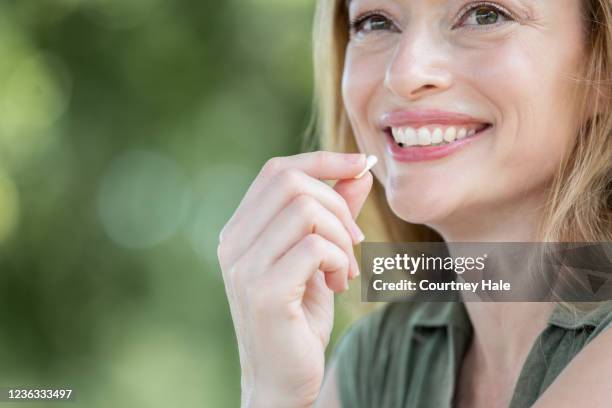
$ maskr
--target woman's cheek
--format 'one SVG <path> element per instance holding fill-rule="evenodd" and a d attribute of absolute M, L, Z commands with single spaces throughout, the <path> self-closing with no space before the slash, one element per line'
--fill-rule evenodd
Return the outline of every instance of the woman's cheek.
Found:
<path fill-rule="evenodd" d="M 508 155 L 507 160 L 518 166 L 524 166 L 533 170 L 533 175 L 541 179 L 551 177 L 566 150 L 576 134 L 576 123 L 572 113 L 574 109 L 570 95 L 572 89 L 567 77 L 573 67 L 569 60 L 562 54 L 550 59 L 550 53 L 542 53 L 539 44 L 534 44 L 530 47 L 518 45 L 506 51 L 507 59 L 505 64 L 500 64 L 500 70 L 492 73 L 490 78 L 501 84 L 497 93 L 502 112 L 506 137 L 501 142 Z M 500 79 L 504 74 L 514 80 L 505 82 Z"/>
<path fill-rule="evenodd" d="M 383 162 L 374 169 L 374 174 L 380 179 L 382 175 L 381 170 L 384 165 L 385 146 L 386 142 L 378 128 L 377 121 L 388 98 L 384 91 L 384 80 L 386 68 L 384 61 L 374 55 L 357 50 L 353 52 L 348 52 L 346 57 L 342 83 L 342 94 L 344 105 L 360 151 L 376 155 Z"/>
<path fill-rule="evenodd" d="M 371 54 L 358 49 L 353 51 L 349 50 L 346 57 L 342 83 L 342 90 L 344 102 L 349 115 L 353 119 L 361 118 L 363 120 L 368 118 L 367 113 L 368 105 L 372 103 L 372 99 L 377 90 L 377 86 L 382 86 L 386 69 L 384 63 L 377 59 Z"/>
<path fill-rule="evenodd" d="M 526 45 L 519 38 L 485 50 L 474 51 L 466 55 L 458 66 L 462 68 L 462 76 L 468 80 L 482 97 L 495 120 L 494 145 L 494 157 L 498 158 L 500 166 L 512 168 L 519 165 L 529 165 L 540 158 L 542 138 L 547 137 L 547 129 L 557 131 L 554 114 L 551 110 L 551 102 L 556 96 L 555 89 L 560 85 L 556 79 L 552 81 L 547 76 L 546 63 L 536 56 L 537 44 Z"/>

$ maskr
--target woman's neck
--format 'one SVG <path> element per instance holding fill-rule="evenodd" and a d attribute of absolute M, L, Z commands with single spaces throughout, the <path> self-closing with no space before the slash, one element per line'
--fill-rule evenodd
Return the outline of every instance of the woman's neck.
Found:
<path fill-rule="evenodd" d="M 466 307 L 474 328 L 472 340 L 463 359 L 456 389 L 457 406 L 464 407 L 482 406 L 497 407 L 506 407 L 510 405 L 517 382 L 527 357 L 537 338 L 544 328 L 551 310 L 551 303 L 498 303 L 466 302 Z"/>
<path fill-rule="evenodd" d="M 474 329 L 473 341 L 470 350 L 472 363 L 478 371 L 490 377 L 514 383 L 533 344 L 540 333 L 544 330 L 553 308 L 554 303 L 538 302 L 472 302 L 466 301 L 465 305 Z M 496 206 L 490 211 L 472 211 L 473 219 L 468 216 L 453 217 L 454 223 L 442 223 L 438 226 L 433 226 L 444 238 L 446 242 L 537 242 L 537 228 L 542 213 L 544 194 L 533 196 L 526 196 L 506 206 Z M 503 374 L 505 378 L 499 377 Z"/>
<path fill-rule="evenodd" d="M 503 373 L 507 373 L 509 378 L 517 379 L 524 362 L 536 339 L 545 328 L 553 308 L 555 304 L 546 302 L 466 302 L 465 305 L 474 329 L 472 349 L 475 363 L 479 370 L 494 377 L 500 377 Z"/>

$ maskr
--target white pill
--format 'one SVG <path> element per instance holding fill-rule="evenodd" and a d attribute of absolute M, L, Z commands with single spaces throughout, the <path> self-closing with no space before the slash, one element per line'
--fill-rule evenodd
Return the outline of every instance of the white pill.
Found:
<path fill-rule="evenodd" d="M 356 176 L 353 178 L 358 179 L 365 175 L 368 171 L 374 167 L 378 161 L 377 157 L 373 155 L 369 155 L 366 160 L 366 165 L 364 169 Z"/>

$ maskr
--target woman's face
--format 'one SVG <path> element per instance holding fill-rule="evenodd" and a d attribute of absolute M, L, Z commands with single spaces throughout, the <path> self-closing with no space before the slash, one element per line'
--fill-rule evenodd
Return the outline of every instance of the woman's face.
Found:
<path fill-rule="evenodd" d="M 486 2 L 469 0 L 350 0 L 351 37 L 347 47 L 342 86 L 344 104 L 361 151 L 378 156 L 382 163 L 375 168 L 375 175 L 384 185 L 389 203 L 394 212 L 406 221 L 434 226 L 481 214 L 491 214 L 540 196 L 577 131 L 578 122 L 571 101 L 572 77 L 583 60 L 582 0 L 499 0 Z"/>

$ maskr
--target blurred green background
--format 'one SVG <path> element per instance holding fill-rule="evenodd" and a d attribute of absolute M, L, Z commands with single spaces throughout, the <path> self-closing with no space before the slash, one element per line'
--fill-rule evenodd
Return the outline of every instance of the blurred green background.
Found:
<path fill-rule="evenodd" d="M 312 77 L 310 42 L 314 1 L 303 0 L 0 0 L 0 321 L 0 386 L 68 386 L 76 390 L 77 402 L 63 405 L 86 407 L 234 407 L 239 405 L 239 365 L 233 328 L 216 255 L 218 234 L 264 162 L 270 157 L 298 153 L 310 116 Z M 354 317 L 347 306 L 358 288 L 340 297 L 333 342 Z M 25 407 L 28 403 L 3 405 Z"/>

